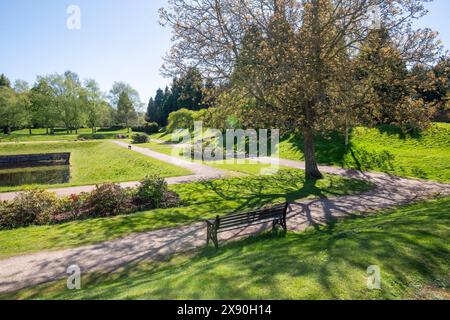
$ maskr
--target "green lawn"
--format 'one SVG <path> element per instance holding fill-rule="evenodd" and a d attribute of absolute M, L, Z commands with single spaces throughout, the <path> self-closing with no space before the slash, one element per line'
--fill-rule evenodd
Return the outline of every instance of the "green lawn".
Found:
<path fill-rule="evenodd" d="M 357 180 L 350 180 L 335 176 L 327 176 L 326 179 L 315 182 L 304 182 L 304 172 L 299 170 L 287 170 L 271 176 L 256 176 L 235 178 L 188 184 L 170 186 L 171 189 L 177 192 L 185 203 L 184 207 L 154 210 L 125 216 L 71 222 L 59 225 L 45 226 L 36 226 L 12 230 L 0 231 L 0 258 L 45 250 L 73 247 L 105 241 L 135 233 L 187 224 L 221 215 L 258 208 L 268 204 L 295 200 L 304 198 L 337 196 L 370 189 L 372 186 Z"/>
<path fill-rule="evenodd" d="M 14 144 L 0 144 L 0 155 L 26 154 L 41 153 L 64 152 L 71 152 L 71 180 L 69 183 L 60 185 L 39 185 L 44 188 L 51 187 L 62 187 L 80 185 L 90 185 L 109 181 L 116 182 L 136 181 L 141 179 L 147 175 L 157 173 L 164 177 L 189 175 L 193 173 L 188 170 L 177 167 L 123 148 L 107 141 L 88 141 L 86 142 L 71 142 L 51 143 L 39 144 L 41 143 L 26 144 L 22 143 Z M 28 186 L 20 186 L 18 187 L 0 187 L 0 192 L 22 190 Z"/>
<path fill-rule="evenodd" d="M 221 161 L 202 162 L 206 165 L 220 169 L 251 175 L 272 174 L 273 169 L 275 173 L 279 170 L 287 170 L 288 167 L 279 166 L 277 169 L 274 165 L 273 167 L 269 164 L 262 164 L 254 161 L 246 160 L 241 163 L 234 159 L 230 164 L 225 160 Z"/>
<path fill-rule="evenodd" d="M 164 141 L 171 143 L 172 143 L 172 134 L 165 131 L 161 131 L 163 132 L 154 133 L 156 134 L 151 134 L 150 137 L 152 139 L 156 139 Z"/>
<path fill-rule="evenodd" d="M 189 256 L 178 256 L 159 263 L 140 263 L 128 266 L 114 273 L 85 275 L 82 279 L 82 291 L 67 291 L 65 280 L 42 285 L 4 296 L 8 299 L 450 299 L 448 271 L 450 258 L 450 247 L 448 243 L 450 236 L 449 223 L 450 198 L 431 202 L 418 204 L 373 215 L 343 220 L 329 226 L 304 232 L 273 235 L 268 234 L 228 244 L 217 251 L 211 248 Z M 381 273 L 381 290 L 368 290 L 367 285 L 367 268 L 372 265 L 380 266 Z"/>
<path fill-rule="evenodd" d="M 258 162 L 246 160 L 241 163 L 236 160 L 237 159 L 232 159 L 232 162 L 228 162 L 225 160 L 202 162 L 204 164 L 218 169 L 247 174 L 252 175 L 257 175 L 269 173 L 272 169 L 271 165 L 258 163 Z M 157 152 L 172 156 L 183 157 L 180 153 L 181 148 L 177 148 L 172 144 L 164 144 L 153 142 L 149 142 L 151 143 L 138 144 L 139 147 L 147 148 Z M 286 167 L 280 166 L 279 169 L 289 169 Z M 176 152 L 173 152 L 175 148 Z"/>
<path fill-rule="evenodd" d="M 174 155 L 176 156 L 180 156 L 179 152 L 181 148 L 175 148 L 173 144 L 166 144 L 154 142 L 150 141 L 149 143 L 137 144 L 136 145 L 136 146 L 150 149 L 157 152 L 165 154 L 170 156 Z M 175 152 L 172 151 L 176 149 Z"/>
<path fill-rule="evenodd" d="M 335 134 L 327 139 L 317 137 L 317 156 L 319 163 L 326 165 L 334 165 L 343 167 L 386 172 L 400 176 L 420 178 L 446 182 L 450 182 L 450 124 L 435 123 L 431 129 L 420 135 L 402 135 L 399 131 L 387 126 L 374 129 L 357 128 L 353 130 L 351 137 L 351 145 L 349 149 L 345 148 L 343 136 Z M 300 138 L 292 136 L 280 143 L 280 154 L 282 158 L 297 160 L 303 160 L 303 145 Z"/>
<path fill-rule="evenodd" d="M 11 133 L 11 135 L 0 134 L 0 142 L 28 142 L 51 141 L 74 141 L 82 137 L 87 138 L 92 138 L 92 130 L 88 128 L 83 128 L 78 130 L 78 134 L 73 133 L 68 135 L 66 129 L 57 129 L 54 135 L 46 135 L 46 129 L 32 129 L 32 135 L 29 135 L 29 129 L 18 130 Z M 97 135 L 102 136 L 109 139 L 114 139 L 117 134 L 127 135 L 127 129 L 121 129 L 123 130 L 111 131 L 104 131 L 98 130 Z"/>

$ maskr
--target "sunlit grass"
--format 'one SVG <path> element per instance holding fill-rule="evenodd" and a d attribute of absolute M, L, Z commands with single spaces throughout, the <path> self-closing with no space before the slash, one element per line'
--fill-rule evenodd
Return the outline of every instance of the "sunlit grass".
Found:
<path fill-rule="evenodd" d="M 154 159 L 126 149 L 107 141 L 90 141 L 84 142 L 39 143 L 33 144 L 0 144 L 0 155 L 32 154 L 37 153 L 71 152 L 71 177 L 70 182 L 66 184 L 50 185 L 38 185 L 43 188 L 75 186 L 96 184 L 106 182 L 117 182 L 136 181 L 141 179 L 150 174 L 159 174 L 163 177 L 190 175 L 191 171 Z M 22 190 L 31 186 L 18 186 L 16 187 L 0 187 L 0 192 Z"/>
<path fill-rule="evenodd" d="M 422 134 L 408 135 L 403 135 L 400 131 L 388 126 L 373 129 L 357 128 L 352 131 L 349 149 L 345 148 L 344 139 L 341 135 L 333 134 L 328 139 L 322 138 L 316 138 L 316 149 L 318 162 L 325 165 L 333 165 L 364 170 L 380 171 L 400 176 L 427 179 L 450 183 L 450 124 L 435 123 L 432 128 Z M 303 144 L 300 137 L 291 136 L 280 143 L 280 154 L 282 158 L 297 160 L 303 160 Z"/>
<path fill-rule="evenodd" d="M 12 230 L 0 231 L 0 257 L 4 257 L 45 250 L 72 247 L 100 242 L 117 238 L 131 234 L 169 227 L 184 225 L 221 215 L 237 212 L 243 212 L 261 207 L 268 204 L 285 202 L 305 198 L 328 197 L 337 196 L 369 190 L 372 186 L 360 181 L 347 179 L 335 176 L 328 176 L 323 180 L 305 183 L 303 170 L 288 170 L 272 176 L 255 176 L 218 180 L 196 183 L 170 186 L 170 188 L 179 194 L 185 206 L 177 208 L 161 209 L 108 218 L 76 221 L 59 225 L 45 226 L 36 226 Z"/>
<path fill-rule="evenodd" d="M 82 290 L 68 291 L 64 280 L 34 287 L 2 297 L 10 299 L 449 299 L 448 263 L 450 259 L 450 247 L 447 241 L 450 237 L 449 221 L 450 198 L 414 205 L 373 215 L 344 220 L 319 229 L 300 233 L 268 234 L 224 245 L 219 251 L 209 248 L 195 254 L 174 257 L 159 263 L 138 263 L 129 265 L 115 273 L 83 275 Z M 377 265 L 381 271 L 381 290 L 369 290 L 367 286 L 367 267 Z"/>

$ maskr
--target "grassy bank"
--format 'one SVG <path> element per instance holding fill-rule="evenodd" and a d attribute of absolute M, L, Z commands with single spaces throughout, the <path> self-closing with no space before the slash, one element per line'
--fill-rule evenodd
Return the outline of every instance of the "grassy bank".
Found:
<path fill-rule="evenodd" d="M 390 127 L 382 127 L 375 129 L 357 128 L 352 131 L 349 149 L 345 147 L 344 137 L 335 133 L 328 138 L 316 138 L 316 144 L 317 158 L 320 164 L 333 165 L 355 169 L 379 171 L 406 177 L 411 177 L 434 180 L 444 182 L 450 182 L 450 124 L 436 123 L 429 130 L 421 134 L 404 135 L 400 131 Z M 280 143 L 280 153 L 282 158 L 297 160 L 303 160 L 303 145 L 301 137 L 292 136 Z"/>
<path fill-rule="evenodd" d="M 450 198 L 431 202 L 418 204 L 369 216 L 341 221 L 323 228 L 302 233 L 289 233 L 285 235 L 265 235 L 229 244 L 217 251 L 210 248 L 191 256 L 181 256 L 159 263 L 130 265 L 114 274 L 93 274 L 83 277 L 82 291 L 67 291 L 65 280 L 30 288 L 2 298 L 15 299 L 450 299 L 448 271 L 448 262 L 450 258 L 450 248 L 447 240 L 450 236 L 449 221 Z M 367 267 L 377 265 L 381 272 L 381 290 L 368 290 L 367 285 Z"/>

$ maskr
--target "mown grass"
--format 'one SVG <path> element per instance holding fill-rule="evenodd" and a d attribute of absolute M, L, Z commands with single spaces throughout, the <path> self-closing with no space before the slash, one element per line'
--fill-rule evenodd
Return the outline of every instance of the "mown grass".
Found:
<path fill-rule="evenodd" d="M 172 165 L 123 148 L 107 141 L 88 141 L 86 142 L 37 143 L 29 144 L 20 143 L 16 144 L 0 144 L 0 155 L 30 154 L 39 153 L 66 152 L 71 152 L 71 178 L 70 182 L 65 184 L 43 185 L 38 186 L 44 188 L 53 187 L 61 187 L 98 184 L 105 182 L 117 182 L 136 181 L 141 179 L 150 174 L 158 174 L 164 177 L 180 176 L 193 174 L 191 171 L 181 168 Z M 0 192 L 22 190 L 33 186 L 24 186 L 6 187 L 0 187 Z"/>
<path fill-rule="evenodd" d="M 449 223 L 450 198 L 441 200 L 413 205 L 377 214 L 342 220 L 324 227 L 301 233 L 267 234 L 228 244 L 217 251 L 207 248 L 196 254 L 175 257 L 159 263 L 149 263 L 137 262 L 113 273 L 96 273 L 83 276 L 81 291 L 67 291 L 66 281 L 58 281 L 34 287 L 0 297 L 6 299 L 227 299 L 450 299 L 448 270 L 450 258 L 450 248 L 448 241 L 450 234 Z M 381 290 L 369 290 L 367 286 L 367 267 L 377 265 L 381 271 Z"/>
<path fill-rule="evenodd" d="M 137 144 L 135 145 L 137 146 L 150 149 L 156 152 L 162 153 L 171 156 L 180 156 L 180 154 L 181 148 L 177 148 L 174 144 L 164 143 L 159 143 L 151 141 L 149 143 Z"/>
<path fill-rule="evenodd" d="M 14 131 L 9 135 L 3 134 L 5 133 L 0 133 L 0 142 L 28 142 L 51 141 L 75 141 L 81 138 L 92 138 L 92 129 L 87 128 L 79 129 L 77 134 L 74 133 L 68 134 L 65 129 L 57 129 L 53 135 L 46 134 L 46 129 L 32 129 L 32 134 L 30 135 L 28 129 L 25 129 Z M 117 130 L 118 131 L 99 130 L 97 133 L 98 136 L 102 136 L 109 139 L 114 139 L 117 134 L 128 135 L 127 129 Z"/>
<path fill-rule="evenodd" d="M 263 175 L 276 173 L 280 170 L 287 170 L 287 167 L 279 166 L 273 166 L 269 164 L 264 164 L 249 160 L 244 160 L 240 161 L 236 159 L 232 159 L 229 163 L 227 160 L 214 161 L 208 162 L 202 162 L 209 166 L 214 167 L 218 169 L 224 170 L 251 175 Z"/>
<path fill-rule="evenodd" d="M 432 128 L 421 134 L 405 134 L 394 128 L 387 126 L 380 127 L 376 129 L 357 128 L 352 131 L 349 149 L 345 147 L 344 137 L 335 133 L 328 138 L 316 138 L 317 159 L 320 164 L 385 172 L 400 176 L 426 179 L 444 182 L 450 182 L 450 124 L 434 123 Z M 300 137 L 291 136 L 280 143 L 280 154 L 282 158 L 297 160 L 303 160 L 303 143 Z"/>
<path fill-rule="evenodd" d="M 268 164 L 264 164 L 249 160 L 230 159 L 230 161 L 226 160 L 210 161 L 198 161 L 208 166 L 223 170 L 239 173 L 247 174 L 251 175 L 270 174 L 278 170 L 289 169 L 286 167 L 280 166 L 277 168 Z M 157 152 L 172 156 L 188 159 L 180 152 L 184 151 L 179 147 L 173 144 L 170 144 L 153 142 L 142 144 L 137 145 L 140 147 L 147 148 Z"/>
<path fill-rule="evenodd" d="M 170 186 L 170 188 L 179 194 L 185 205 L 184 207 L 153 210 L 134 214 L 101 219 L 94 219 L 49 226 L 36 226 L 12 230 L 0 231 L 0 258 L 45 250 L 73 247 L 105 241 L 136 233 L 188 224 L 221 215 L 258 208 L 268 204 L 297 200 L 303 198 L 340 196 L 346 194 L 368 190 L 374 186 L 361 181 L 346 179 L 335 176 L 327 176 L 326 179 L 314 182 L 305 182 L 303 170 L 287 170 L 271 176 L 258 176 L 244 177 Z"/>

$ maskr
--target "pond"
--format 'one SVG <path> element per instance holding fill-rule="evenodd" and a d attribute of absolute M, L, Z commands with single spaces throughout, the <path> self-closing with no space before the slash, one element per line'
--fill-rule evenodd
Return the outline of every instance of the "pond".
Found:
<path fill-rule="evenodd" d="M 12 169 L 8 169 L 0 170 L 0 187 L 11 187 L 24 185 L 41 184 L 59 184 L 68 183 L 70 180 L 70 167 L 68 164 L 63 166 L 36 167 L 30 168 Z"/>

